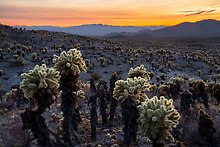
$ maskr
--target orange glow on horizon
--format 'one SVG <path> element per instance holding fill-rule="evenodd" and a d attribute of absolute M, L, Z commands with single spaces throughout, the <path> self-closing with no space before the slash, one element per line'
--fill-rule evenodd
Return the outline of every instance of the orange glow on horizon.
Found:
<path fill-rule="evenodd" d="M 17 25 L 36 26 L 48 25 L 65 27 L 72 26 L 76 26 L 84 24 L 105 24 L 119 26 L 158 26 L 162 25 L 167 26 L 171 26 L 183 22 L 193 22 L 205 19 L 213 19 L 220 20 L 220 3 L 216 0 L 205 0 L 201 2 L 200 0 L 193 0 L 189 2 L 183 2 L 180 0 L 171 1 L 173 0 L 168 0 L 165 2 L 161 0 L 150 0 L 147 2 L 145 2 L 149 0 L 126 0 L 112 0 L 112 2 L 108 2 L 97 0 L 88 0 L 88 3 L 75 0 L 77 2 L 73 4 L 70 0 L 66 0 L 62 3 L 57 0 L 40 0 L 36 1 L 20 0 L 19 2 L 15 0 L 8 0 L 0 3 L 0 23 L 9 25 L 13 26 Z M 124 7 L 120 6 L 123 5 Z"/>

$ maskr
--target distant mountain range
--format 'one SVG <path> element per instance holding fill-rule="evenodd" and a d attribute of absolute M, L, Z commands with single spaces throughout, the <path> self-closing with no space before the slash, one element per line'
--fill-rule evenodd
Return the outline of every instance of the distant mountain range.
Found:
<path fill-rule="evenodd" d="M 160 30 L 156 30 L 152 32 L 152 36 L 161 37 L 172 37 L 170 38 L 177 37 L 182 37 L 186 38 L 191 37 L 220 37 L 220 21 L 209 19 L 208 20 L 204 20 L 200 21 L 194 23 L 186 22 L 170 27 L 164 28 Z"/>
<path fill-rule="evenodd" d="M 220 37 L 220 21 L 211 19 L 207 19 L 207 20 L 198 21 L 193 23 L 189 22 L 180 23 L 180 24 L 168 27 L 160 26 L 139 27 L 131 26 L 115 26 L 98 24 L 84 25 L 72 27 L 65 27 L 43 26 L 15 26 L 21 28 L 19 27 L 24 28 L 28 30 L 45 30 L 59 32 L 64 32 L 78 35 L 87 36 L 100 36 L 104 38 L 133 38 L 131 37 L 138 38 L 145 38 L 149 37 L 164 38 L 196 38 L 201 37 L 199 38 L 210 37 Z"/>
<path fill-rule="evenodd" d="M 162 28 L 157 30 L 154 30 L 144 29 L 134 33 L 114 33 L 108 34 L 103 37 L 107 38 L 114 38 L 120 36 L 120 38 L 124 38 L 141 37 L 147 37 L 166 38 L 195 38 L 214 37 L 220 37 L 220 21 L 215 20 L 211 19 L 206 19 L 208 20 L 204 20 L 192 23 L 189 22 L 185 22 L 174 26 Z"/>
<path fill-rule="evenodd" d="M 47 26 L 16 26 L 14 27 L 20 28 L 24 28 L 28 30 L 43 30 L 59 32 L 64 32 L 78 35 L 87 36 L 103 36 L 107 34 L 116 33 L 126 32 L 131 33 L 137 32 L 144 29 L 154 30 L 158 30 L 159 29 L 164 28 L 164 26 L 148 26 L 144 27 L 130 26 L 115 26 L 99 24 L 88 24 L 90 25 L 85 25 L 69 27 L 65 27 Z"/>

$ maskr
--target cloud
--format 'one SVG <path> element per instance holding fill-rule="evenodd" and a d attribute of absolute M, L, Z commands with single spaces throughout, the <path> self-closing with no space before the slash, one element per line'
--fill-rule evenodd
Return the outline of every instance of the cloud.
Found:
<path fill-rule="evenodd" d="M 203 14 L 207 11 L 197 11 L 199 12 L 195 12 L 187 14 L 184 16 L 189 16 L 196 15 Z"/>
<path fill-rule="evenodd" d="M 216 11 L 216 9 L 211 9 L 213 10 L 206 11 L 206 13 L 210 13 Z"/>
<path fill-rule="evenodd" d="M 184 13 L 192 13 L 197 11 L 185 10 L 183 11 L 179 11 L 177 12 Z"/>
<path fill-rule="evenodd" d="M 213 7 L 219 7 L 220 5 L 220 3 L 215 3 L 209 6 Z"/>
<path fill-rule="evenodd" d="M 216 11 L 216 9 L 213 9 L 209 10 L 189 10 L 177 11 L 180 13 L 185 14 L 185 16 L 190 16 L 195 15 L 206 14 L 211 13 Z"/>

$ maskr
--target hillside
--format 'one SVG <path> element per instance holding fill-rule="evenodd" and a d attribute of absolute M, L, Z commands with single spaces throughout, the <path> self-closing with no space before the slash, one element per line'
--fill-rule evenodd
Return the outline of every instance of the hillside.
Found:
<path fill-rule="evenodd" d="M 220 37 L 220 21 L 214 20 L 204 20 L 193 23 L 185 22 L 177 25 L 161 29 L 162 30 L 157 30 L 152 32 L 151 35 L 155 37 L 162 37 L 185 38 L 193 38 L 198 37 L 196 38 L 213 37 Z"/>
<path fill-rule="evenodd" d="M 148 26 L 144 27 L 130 26 L 115 26 L 99 24 L 87 24 L 89 25 L 85 25 L 70 27 L 64 27 L 46 26 L 29 26 L 31 27 L 25 26 L 16 26 L 19 28 L 24 28 L 28 30 L 46 30 L 56 32 L 64 32 L 72 34 L 80 35 L 85 36 L 101 36 L 106 35 L 112 33 L 116 33 L 127 32 L 132 33 L 137 32 L 143 29 L 155 30 L 160 29 L 165 27 L 159 26 Z"/>
<path fill-rule="evenodd" d="M 109 34 L 104 36 L 106 38 L 118 38 L 119 35 L 121 39 L 122 38 L 134 38 L 138 39 L 149 38 L 205 38 L 220 37 L 220 21 L 214 20 L 208 19 L 210 20 L 204 20 L 193 23 L 188 22 L 184 22 L 180 24 L 174 26 L 163 28 L 156 30 L 143 29 L 137 32 L 133 33 L 126 33 L 128 34 L 122 33 Z"/>

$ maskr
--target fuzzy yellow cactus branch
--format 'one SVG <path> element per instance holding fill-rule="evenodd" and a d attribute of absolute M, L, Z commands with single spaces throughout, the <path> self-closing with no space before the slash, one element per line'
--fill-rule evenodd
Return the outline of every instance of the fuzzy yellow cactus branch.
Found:
<path fill-rule="evenodd" d="M 180 117 L 180 115 L 173 105 L 173 100 L 171 99 L 167 99 L 163 96 L 159 98 L 155 96 L 156 97 L 154 97 L 150 99 L 146 99 L 146 101 L 141 103 L 142 104 L 138 107 L 140 114 L 140 116 L 138 120 L 140 124 L 139 131 L 139 132 L 153 141 L 155 141 L 158 143 L 163 143 L 167 140 L 174 141 L 174 139 L 170 132 L 170 131 L 178 125 Z"/>
<path fill-rule="evenodd" d="M 56 69 L 62 73 L 70 73 L 74 75 L 78 75 L 82 72 L 86 72 L 87 68 L 84 60 L 80 51 L 76 49 L 71 49 L 68 51 L 63 51 L 59 56 L 54 59 L 55 67 Z"/>
<path fill-rule="evenodd" d="M 22 82 L 20 83 L 20 87 L 23 92 L 25 97 L 29 99 L 32 98 L 34 98 L 34 94 L 39 90 L 46 89 L 57 90 L 59 87 L 59 82 L 60 76 L 58 71 L 57 71 L 53 68 L 47 68 L 45 64 L 41 65 L 43 66 L 36 65 L 33 70 L 31 70 L 27 73 L 25 73 L 21 74 Z"/>
<path fill-rule="evenodd" d="M 77 92 L 73 92 L 78 98 L 83 99 L 85 98 L 84 91 L 82 90 L 78 90 Z"/>
<path fill-rule="evenodd" d="M 142 101 L 144 101 L 147 97 L 146 92 L 148 92 L 150 87 L 149 83 L 143 78 L 139 77 L 135 77 L 133 78 L 127 78 L 127 80 L 119 80 L 115 83 L 115 87 L 113 93 L 114 98 L 121 100 L 122 100 L 128 96 L 129 95 L 134 96 L 137 100 Z"/>
<path fill-rule="evenodd" d="M 174 77 L 170 79 L 168 83 L 176 83 L 183 84 L 184 83 L 184 79 L 181 77 Z"/>
<path fill-rule="evenodd" d="M 131 68 L 128 73 L 128 77 L 131 78 L 137 77 L 141 77 L 147 80 L 148 82 L 150 79 L 149 72 L 148 72 L 144 66 L 145 65 L 140 65 L 142 66 L 139 66 L 135 68 Z"/>

